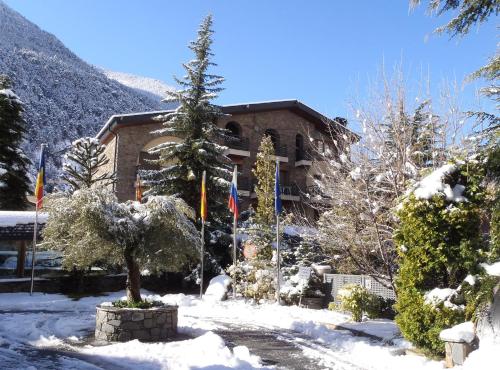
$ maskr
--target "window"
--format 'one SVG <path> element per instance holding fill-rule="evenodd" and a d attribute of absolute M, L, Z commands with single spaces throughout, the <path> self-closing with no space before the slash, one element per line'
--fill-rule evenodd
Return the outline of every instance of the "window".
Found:
<path fill-rule="evenodd" d="M 270 136 L 273 143 L 274 148 L 277 149 L 279 148 L 280 144 L 280 139 L 279 135 L 277 131 L 273 129 L 268 129 L 265 131 L 265 135 Z"/>
<path fill-rule="evenodd" d="M 297 133 L 295 141 L 296 157 L 296 161 L 299 161 L 303 159 L 304 155 L 304 140 L 302 135 Z"/>
<path fill-rule="evenodd" d="M 241 135 L 241 128 L 239 124 L 237 122 L 231 121 L 226 124 L 226 129 L 230 131 L 229 135 L 234 136 L 232 137 L 239 138 Z"/>

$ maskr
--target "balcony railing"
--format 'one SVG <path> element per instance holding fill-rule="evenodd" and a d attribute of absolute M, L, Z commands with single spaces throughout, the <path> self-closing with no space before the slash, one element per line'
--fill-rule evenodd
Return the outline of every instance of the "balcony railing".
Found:
<path fill-rule="evenodd" d="M 250 178 L 242 176 L 238 178 L 238 190 L 248 191 L 252 191 L 253 189 L 253 184 Z"/>
<path fill-rule="evenodd" d="M 300 196 L 300 191 L 299 187 L 295 184 L 289 184 L 285 183 L 285 184 L 280 185 L 281 190 L 281 194 L 283 195 Z"/>
<path fill-rule="evenodd" d="M 229 137 L 224 140 L 225 145 L 230 148 L 233 149 L 241 150 L 245 151 L 249 151 L 249 139 L 245 137 Z"/>
<path fill-rule="evenodd" d="M 285 145 L 281 145 L 283 146 L 275 146 L 275 155 L 277 156 L 284 157 L 288 157 L 287 150 L 287 146 Z"/>
<path fill-rule="evenodd" d="M 296 149 L 296 156 L 295 160 L 296 162 L 306 160 L 311 162 L 313 157 L 312 154 L 309 150 L 304 150 Z"/>

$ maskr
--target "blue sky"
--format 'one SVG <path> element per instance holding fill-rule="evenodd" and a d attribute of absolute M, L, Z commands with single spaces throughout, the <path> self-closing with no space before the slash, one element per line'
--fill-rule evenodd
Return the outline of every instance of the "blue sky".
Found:
<path fill-rule="evenodd" d="M 367 81 L 375 76 L 383 61 L 388 70 L 402 60 L 410 84 L 419 81 L 420 71 L 429 71 L 432 83 L 436 85 L 444 79 L 462 81 L 466 75 L 482 66 L 495 49 L 496 39 L 495 19 L 475 29 L 465 38 L 450 39 L 447 35 L 432 35 L 432 30 L 451 16 L 427 17 L 424 6 L 410 13 L 407 0 L 351 1 L 281 1 L 259 0 L 246 1 L 198 0 L 174 1 L 150 0 L 137 1 L 127 0 L 4 0 L 8 5 L 45 30 L 54 34 L 69 48 L 87 62 L 108 69 L 157 78 L 174 85 L 172 75 L 183 75 L 181 63 L 193 58 L 186 46 L 189 41 L 194 39 L 198 25 L 206 14 L 213 13 L 215 34 L 214 51 L 218 67 L 213 71 L 226 77 L 225 90 L 217 101 L 222 104 L 295 98 L 330 116 L 351 116 L 348 104 L 353 95 L 364 94 Z M 474 83 L 464 86 L 463 100 L 467 106 L 474 102 L 474 91 L 480 84 Z"/>

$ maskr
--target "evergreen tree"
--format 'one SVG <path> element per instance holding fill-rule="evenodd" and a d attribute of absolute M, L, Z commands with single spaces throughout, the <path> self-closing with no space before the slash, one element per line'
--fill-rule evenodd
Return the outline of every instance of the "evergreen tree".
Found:
<path fill-rule="evenodd" d="M 167 101 L 174 101 L 179 103 L 179 107 L 173 112 L 159 118 L 163 121 L 164 128 L 157 130 L 154 134 L 182 138 L 182 142 L 166 142 L 151 149 L 150 153 L 159 155 L 159 160 L 152 161 L 163 167 L 157 171 L 146 171 L 142 174 L 151 188 L 150 193 L 157 194 L 177 194 L 199 213 L 202 171 L 207 170 L 206 187 L 209 197 L 209 218 L 216 219 L 225 211 L 230 176 L 229 161 L 224 154 L 226 148 L 216 143 L 226 136 L 226 130 L 216 127 L 216 121 L 222 114 L 220 108 L 210 103 L 222 89 L 219 85 L 223 82 L 223 78 L 209 73 L 208 68 L 216 65 L 211 61 L 212 28 L 212 19 L 210 15 L 205 18 L 200 27 L 197 40 L 190 43 L 189 47 L 195 55 L 195 59 L 183 65 L 187 74 L 182 80 L 176 78 L 177 83 L 183 88 L 179 91 L 167 92 Z"/>
<path fill-rule="evenodd" d="M 256 213 L 256 220 L 263 225 L 272 225 L 274 222 L 274 187 L 276 166 L 272 158 L 275 153 L 275 150 L 270 136 L 265 135 L 260 144 L 255 166 L 253 173 L 257 179 L 257 185 L 255 189 L 258 203 Z"/>
<path fill-rule="evenodd" d="M 65 157 L 66 161 L 63 167 L 64 173 L 61 178 L 70 186 L 72 191 L 85 187 L 89 188 L 96 184 L 105 186 L 111 184 L 115 181 L 115 174 L 103 171 L 102 167 L 108 164 L 109 160 L 104 154 L 106 147 L 100 143 L 97 139 L 90 137 L 86 137 L 74 141 L 71 148 Z"/>
<path fill-rule="evenodd" d="M 30 182 L 27 176 L 28 167 L 30 162 L 21 149 L 21 144 L 23 143 L 26 132 L 26 124 L 22 116 L 24 109 L 21 101 L 10 88 L 10 82 L 8 78 L 0 76 L 0 209 L 15 210 L 21 210 L 26 209 L 28 205 L 27 194 L 29 192 Z"/>
<path fill-rule="evenodd" d="M 440 121 L 439 116 L 432 113 L 430 100 L 424 100 L 415 110 L 412 118 L 411 116 L 410 124 L 412 132 L 411 143 L 411 149 L 412 161 L 418 169 L 427 168 L 434 168 L 440 165 L 445 159 L 445 153 L 443 153 L 443 144 L 441 138 L 440 130 L 443 130 L 443 125 Z"/>
<path fill-rule="evenodd" d="M 396 307 L 398 314 L 396 321 L 405 337 L 418 347 L 434 354 L 444 354 L 444 344 L 439 338 L 440 331 L 466 320 L 470 320 L 468 303 L 462 296 L 461 285 L 468 274 L 478 274 L 480 270 L 480 262 L 484 261 L 485 255 L 484 250 L 485 244 L 481 235 L 481 210 L 483 206 L 485 191 L 483 186 L 484 170 L 481 163 L 468 162 L 464 164 L 446 165 L 440 168 L 421 181 L 413 191 L 403 202 L 397 214 L 401 222 L 393 235 L 400 254 L 400 266 L 397 279 L 398 293 Z M 430 184 L 428 179 L 441 180 L 439 185 Z M 441 294 L 447 292 L 448 298 Z"/>
<path fill-rule="evenodd" d="M 447 32 L 451 37 L 464 36 L 469 33 L 470 29 L 475 25 L 486 21 L 492 16 L 497 16 L 500 12 L 500 1 L 496 0 L 447 0 L 441 1 L 429 0 L 428 7 L 430 13 L 436 13 L 438 16 L 448 12 L 456 12 L 448 23 L 436 29 L 437 33 Z M 497 50 L 494 56 L 490 57 L 487 64 L 470 75 L 470 79 L 483 78 L 491 82 L 490 86 L 485 87 L 480 90 L 484 95 L 491 98 L 497 103 L 500 101 L 500 88 L 498 85 L 498 80 L 500 76 L 500 55 Z M 486 122 L 489 126 L 482 132 L 489 141 L 490 146 L 498 145 L 500 125 L 500 119 L 497 114 L 480 111 L 481 112 L 468 112 L 470 116 L 475 116 L 480 123 Z M 411 6 L 417 6 L 423 1 L 419 0 L 410 0 Z"/>

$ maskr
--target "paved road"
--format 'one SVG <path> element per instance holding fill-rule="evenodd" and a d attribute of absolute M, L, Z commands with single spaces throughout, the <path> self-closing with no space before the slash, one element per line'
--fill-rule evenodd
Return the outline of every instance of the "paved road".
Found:
<path fill-rule="evenodd" d="M 363 370 L 355 365 L 344 360 L 341 355 L 337 354 L 329 348 L 305 335 L 289 330 L 275 330 L 254 326 L 250 328 L 241 326 L 236 324 L 230 324 L 222 322 L 215 322 L 225 328 L 214 331 L 224 339 L 228 347 L 232 348 L 236 346 L 243 345 L 249 348 L 251 354 L 257 355 L 261 357 L 263 365 L 273 366 L 279 369 L 302 370 L 334 369 L 343 370 Z M 350 333 L 344 332 L 345 337 L 350 336 Z"/>
<path fill-rule="evenodd" d="M 271 329 L 253 325 L 222 321 L 215 318 L 203 318 L 208 322 L 217 324 L 218 329 L 214 331 L 222 337 L 230 348 L 243 345 L 249 348 L 251 354 L 261 356 L 263 366 L 280 369 L 301 370 L 315 369 L 360 370 L 357 366 L 346 361 L 342 358 L 342 354 L 333 348 L 329 348 L 305 335 L 288 330 Z M 27 341 L 19 340 L 10 333 L 0 331 L 0 368 L 9 370 L 20 369 L 69 369 L 92 370 L 100 369 L 115 370 L 121 369 L 103 357 L 87 355 L 77 352 L 65 344 L 57 347 L 41 348 L 32 346 Z M 56 311 L 34 310 L 32 311 L 0 311 L 0 321 L 2 315 L 25 315 L 29 313 L 37 313 L 38 320 L 36 326 L 46 326 L 49 332 L 57 335 L 57 318 L 74 315 L 74 311 Z M 80 345 L 93 344 L 93 329 L 79 335 L 86 335 L 87 339 Z M 347 332 L 339 332 L 339 340 L 350 340 L 353 336 Z M 185 335 L 177 337 L 177 340 L 189 339 Z"/>

